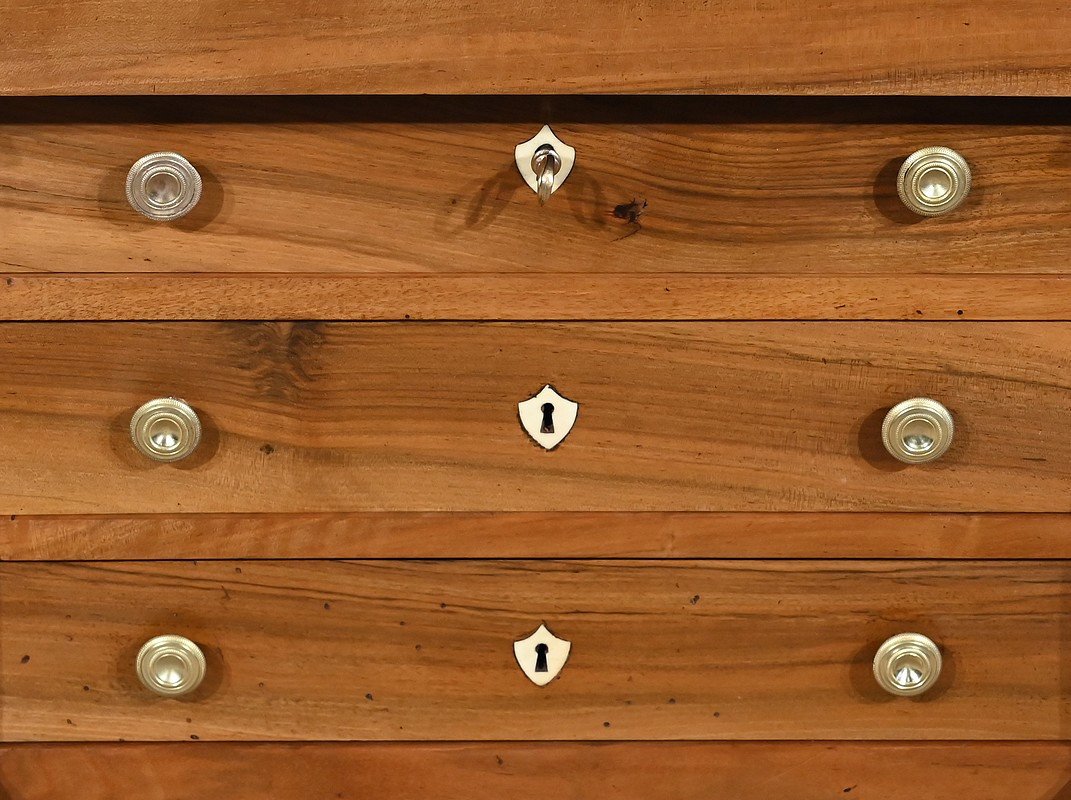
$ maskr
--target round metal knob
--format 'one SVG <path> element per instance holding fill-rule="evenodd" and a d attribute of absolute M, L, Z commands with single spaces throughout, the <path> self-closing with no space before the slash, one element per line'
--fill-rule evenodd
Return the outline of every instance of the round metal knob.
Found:
<path fill-rule="evenodd" d="M 197 171 L 187 159 L 175 152 L 157 152 L 142 157 L 131 168 L 127 176 L 126 191 L 128 201 L 132 208 L 147 217 L 157 221 L 174 221 L 192 210 L 200 199 L 203 181 Z"/>
<path fill-rule="evenodd" d="M 190 693 L 200 685 L 206 673 L 206 662 L 202 651 L 195 643 L 184 637 L 176 635 L 161 635 L 151 639 L 144 644 L 137 655 L 136 666 L 139 679 L 145 687 L 158 695 L 172 697 Z"/>
<path fill-rule="evenodd" d="M 147 457 L 160 462 L 174 462 L 189 456 L 197 447 L 201 438 L 202 428 L 198 417 L 193 408 L 184 401 L 176 398 L 157 398 L 146 403 L 134 412 L 130 425 L 131 438 L 138 450 Z"/>
<path fill-rule="evenodd" d="M 952 415 L 945 406 L 935 400 L 920 397 L 902 401 L 889 410 L 882 425 L 882 436 L 884 445 L 888 452 L 902 462 L 913 464 L 929 462 L 938 459 L 948 450 L 953 440 L 954 426 Z"/>
<path fill-rule="evenodd" d="M 963 202 L 971 188 L 971 171 L 967 162 L 959 153 L 946 147 L 928 147 L 912 153 L 903 164 L 898 175 L 898 189 L 901 200 L 914 213 L 925 216 L 937 216 L 952 211 Z"/>
<path fill-rule="evenodd" d="M 873 673 L 879 685 L 889 693 L 899 696 L 917 696 L 928 690 L 938 679 L 942 665 L 941 654 L 936 644 L 926 636 L 915 633 L 902 633 L 888 639 L 879 647 L 873 662 Z"/>

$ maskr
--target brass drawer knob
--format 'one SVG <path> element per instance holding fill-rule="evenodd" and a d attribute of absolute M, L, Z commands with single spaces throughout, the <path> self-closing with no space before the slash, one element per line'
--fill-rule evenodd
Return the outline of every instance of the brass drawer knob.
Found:
<path fill-rule="evenodd" d="M 925 216 L 937 216 L 950 212 L 963 202 L 971 189 L 971 170 L 966 160 L 957 152 L 946 147 L 928 147 L 912 153 L 904 162 L 899 172 L 898 181 L 899 196 L 907 208 L 917 214 Z"/>
<path fill-rule="evenodd" d="M 902 633 L 889 638 L 879 648 L 873 660 L 873 673 L 879 685 L 889 693 L 899 696 L 917 696 L 928 690 L 938 679 L 942 666 L 941 654 L 936 644 L 926 636 L 915 633 Z"/>
<path fill-rule="evenodd" d="M 146 456 L 158 462 L 174 462 L 189 456 L 197 447 L 201 438 L 202 428 L 196 412 L 185 401 L 175 398 L 157 398 L 146 403 L 134 412 L 130 425 L 131 438 L 137 449 Z"/>
<path fill-rule="evenodd" d="M 933 461 L 941 457 L 949 448 L 953 440 L 954 426 L 952 415 L 945 406 L 935 400 L 920 397 L 906 400 L 896 405 L 887 413 L 882 426 L 883 443 L 889 453 L 904 463 L 915 464 Z"/>
<path fill-rule="evenodd" d="M 174 152 L 157 152 L 142 157 L 132 166 L 127 176 L 126 191 L 128 202 L 134 210 L 155 221 L 173 221 L 190 212 L 199 201 L 202 190 L 202 180 L 198 172 L 186 158 Z"/>
<path fill-rule="evenodd" d="M 172 697 L 188 694 L 198 688 L 206 674 L 206 662 L 202 651 L 195 643 L 184 637 L 176 635 L 161 635 L 151 639 L 144 644 L 137 655 L 136 667 L 139 680 L 149 690 L 161 696 Z"/>

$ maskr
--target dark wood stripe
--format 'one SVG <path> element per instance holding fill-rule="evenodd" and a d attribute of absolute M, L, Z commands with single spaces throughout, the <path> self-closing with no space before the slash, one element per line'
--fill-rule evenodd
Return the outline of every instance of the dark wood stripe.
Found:
<path fill-rule="evenodd" d="M 934 797 L 967 797 L 976 800 L 1048 800 L 1065 797 L 1071 777 L 1071 748 L 1061 744 L 834 744 L 816 742 L 795 744 L 752 743 L 544 744 L 497 743 L 478 745 L 280 744 L 66 745 L 0 746 L 0 789 L 7 800 L 131 800 L 136 797 L 190 800 L 224 796 L 230 800 L 350 800 L 370 796 L 390 800 L 456 800 L 460 790 L 471 800 L 500 800 L 504 797 L 557 798 L 614 796 L 615 800 L 768 800 L 772 797 L 812 800 L 855 798 L 877 800 L 921 794 Z"/>

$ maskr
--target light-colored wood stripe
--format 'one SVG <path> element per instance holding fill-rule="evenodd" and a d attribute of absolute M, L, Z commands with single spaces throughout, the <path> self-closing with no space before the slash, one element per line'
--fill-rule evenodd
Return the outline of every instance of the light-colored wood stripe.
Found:
<path fill-rule="evenodd" d="M 0 273 L 0 320 L 218 320 L 241 319 L 340 320 L 796 320 L 1071 320 L 1071 277 L 1064 275 L 997 275 L 883 274 L 810 276 L 767 274 L 744 275 L 667 273 L 654 275 L 577 273 L 543 276 L 526 274 L 422 275 L 403 274 L 348 276 L 313 274 L 88 274 L 36 275 Z"/>
<path fill-rule="evenodd" d="M 976 800 L 1052 800 L 1063 796 L 1071 780 L 1071 748 L 1061 744 L 965 743 L 961 744 L 737 743 L 501 744 L 253 744 L 24 745 L 0 747 L 0 786 L 9 800 L 131 800 L 135 798 L 194 800 L 224 796 L 230 800 L 348 800 L 370 796 L 388 800 L 456 800 L 460 789 L 471 800 L 500 800 L 504 797 L 560 798 L 613 796 L 617 800 L 768 800 L 772 797 L 812 800 L 840 798 L 888 799 L 918 793 L 934 797 L 967 797 Z"/>
<path fill-rule="evenodd" d="M 0 740 L 183 740 L 722 740 L 758 739 L 915 740 L 1064 740 L 1069 738 L 1066 648 L 1071 568 L 1067 561 L 578 561 L 574 560 L 246 561 L 0 563 Z M 183 702 L 163 700 L 140 687 L 133 664 L 141 643 L 160 633 L 184 634 L 202 646 L 208 661 L 207 681 Z M 941 646 L 945 664 L 938 682 L 922 701 L 891 698 L 874 681 L 870 662 L 883 639 L 906 630 L 926 634 Z M 553 683 L 539 689 L 520 672 L 512 646 L 543 624 L 573 644 L 569 661 Z"/>
<path fill-rule="evenodd" d="M 189 514 L 185 515 L 0 517 L 0 560 L 304 558 L 859 558 L 1028 559 L 1071 558 L 1071 514 L 675 513 L 377 513 L 345 514 Z"/>
<path fill-rule="evenodd" d="M 1056 0 L 948 0 L 930 5 L 907 0 L 774 0 L 770 2 L 667 0 L 645 4 L 546 0 L 538 6 L 522 7 L 510 1 L 414 3 L 410 0 L 326 0 L 298 7 L 280 0 L 235 5 L 231 0 L 202 0 L 170 7 L 167 13 L 133 0 L 67 0 L 59 8 L 34 0 L 5 0 L 0 90 L 5 93 L 69 94 L 508 93 L 643 92 L 1006 95 L 1071 95 L 1066 45 L 1071 36 L 1066 7 Z"/>

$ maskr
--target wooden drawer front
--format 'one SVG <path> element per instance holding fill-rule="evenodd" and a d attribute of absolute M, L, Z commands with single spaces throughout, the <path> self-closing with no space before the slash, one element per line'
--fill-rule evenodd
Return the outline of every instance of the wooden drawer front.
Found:
<path fill-rule="evenodd" d="M 413 5 L 405 0 L 330 2 L 299 6 L 276 0 L 236 7 L 224 0 L 204 0 L 167 14 L 133 0 L 69 0 L 62 5 L 63 24 L 59 27 L 28 0 L 4 0 L 5 43 L 0 60 L 0 92 L 54 94 L 424 93 L 687 92 L 721 93 L 1026 94 L 1070 94 L 1066 44 L 1071 34 L 1065 7 L 1055 0 L 1023 0 L 1013 5 L 987 0 L 957 0 L 923 8 L 910 0 L 835 0 L 820 7 L 802 0 L 775 0 L 758 5 L 740 0 L 710 4 L 673 0 L 636 7 L 595 0 L 585 3 L 552 0 L 532 8 L 501 0 Z"/>
<path fill-rule="evenodd" d="M 1018 105 L 992 113 L 1025 121 L 986 125 L 962 102 L 949 110 L 903 107 L 908 122 L 879 121 L 898 114 L 871 105 L 859 110 L 830 101 L 783 105 L 761 115 L 737 102 L 719 113 L 680 99 L 629 114 L 627 101 L 562 106 L 554 130 L 578 152 L 576 170 L 544 209 L 523 182 L 514 162 L 514 146 L 540 129 L 530 109 L 492 98 L 452 113 L 431 101 L 425 118 L 406 114 L 399 101 L 381 102 L 357 118 L 337 101 L 179 101 L 179 109 L 97 100 L 1 103 L 0 154 L 5 163 L 0 192 L 0 230 L 4 230 L 3 272 L 298 273 L 428 276 L 570 273 L 654 275 L 676 274 L 897 275 L 925 288 L 921 273 L 1065 274 L 1071 243 L 1071 106 L 1048 104 L 1029 115 Z M 186 217 L 170 225 L 145 220 L 130 208 L 125 197 L 125 173 L 138 158 L 161 148 L 180 151 L 206 179 L 201 203 Z M 933 144 L 959 150 L 974 168 L 974 187 L 965 204 L 945 218 L 925 220 L 905 210 L 897 196 L 896 173 L 907 154 Z M 626 206 L 647 202 L 637 224 L 629 223 Z"/>
<path fill-rule="evenodd" d="M 372 795 L 389 800 L 454 800 L 460 786 L 473 800 L 497 800 L 503 796 L 594 797 L 611 790 L 620 800 L 706 800 L 731 797 L 740 800 L 767 800 L 772 794 L 806 800 L 828 800 L 834 797 L 893 798 L 915 788 L 937 797 L 961 795 L 977 800 L 1052 800 L 1071 780 L 1071 751 L 1063 744 L 900 745 L 896 744 L 748 744 L 634 743 L 607 745 L 495 743 L 468 745 L 424 745 L 316 744 L 25 745 L 0 748 L 0 790 L 8 800 L 126 800 L 165 797 L 169 800 L 199 800 L 224 794 L 230 800 L 347 800 Z"/>
<path fill-rule="evenodd" d="M 1071 511 L 1071 441 L 1066 434 L 1071 407 L 1071 325 L 1052 323 L 867 323 L 491 324 L 90 323 L 1 325 L 0 346 L 5 389 L 0 395 L 0 511 L 13 514 L 438 510 L 757 510 Z M 937 463 L 907 467 L 884 452 L 880 429 L 885 412 L 900 399 L 930 396 L 949 406 L 959 427 L 951 450 Z M 184 397 L 201 414 L 206 432 L 198 452 L 183 462 L 160 466 L 136 452 L 127 431 L 133 410 L 152 397 Z M 581 405 L 577 424 L 558 450 L 547 453 L 532 442 L 518 420 L 517 405 L 548 383 Z"/>
<path fill-rule="evenodd" d="M 1068 562 L 716 561 L 680 562 L 577 561 L 337 562 L 216 561 L 7 564 L 0 566 L 0 733 L 4 740 L 431 740 L 698 739 L 1063 739 L 1068 737 L 1067 652 L 1071 567 Z M 945 665 L 938 683 L 920 699 L 892 698 L 876 685 L 870 665 L 880 642 L 905 630 L 926 634 L 943 648 Z M 133 664 L 141 643 L 164 632 L 188 636 L 207 656 L 207 679 L 185 699 L 162 699 L 140 687 Z M 538 688 L 520 671 L 512 647 L 543 624 L 573 644 L 569 661 L 551 684 Z"/>

